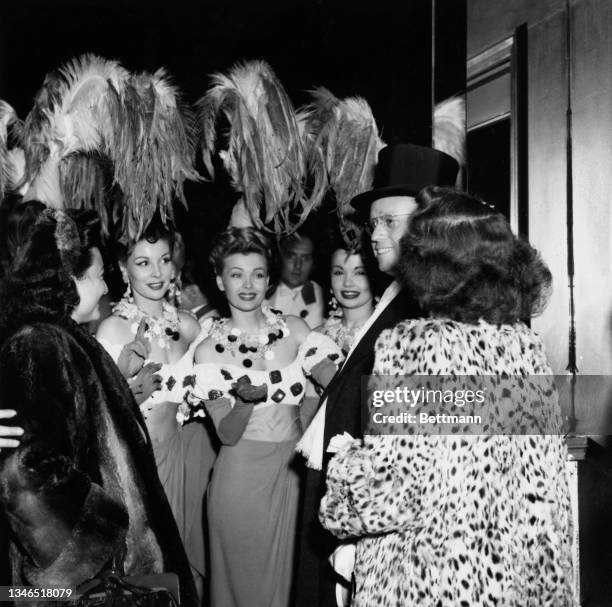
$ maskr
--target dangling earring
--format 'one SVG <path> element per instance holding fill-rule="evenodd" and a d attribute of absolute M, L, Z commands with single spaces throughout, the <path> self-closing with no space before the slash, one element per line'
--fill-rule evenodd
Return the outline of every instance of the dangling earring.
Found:
<path fill-rule="evenodd" d="M 330 312 L 330 316 L 342 316 L 342 311 L 339 305 L 339 303 L 334 294 L 332 289 L 330 287 L 330 299 L 328 303 Z"/>
<path fill-rule="evenodd" d="M 131 283 L 128 275 L 126 271 L 122 269 L 121 272 L 123 281 L 127 284 L 126 289 L 121 299 L 129 303 L 133 303 L 134 301 L 132 293 Z"/>
<path fill-rule="evenodd" d="M 176 280 L 174 284 L 174 293 L 175 307 L 180 309 L 182 301 L 182 292 L 181 285 L 182 287 L 180 276 L 177 276 Z"/>
<path fill-rule="evenodd" d="M 167 294 L 167 298 L 170 304 L 171 304 L 177 308 L 180 308 L 182 296 L 180 277 L 176 276 L 171 279 Z"/>

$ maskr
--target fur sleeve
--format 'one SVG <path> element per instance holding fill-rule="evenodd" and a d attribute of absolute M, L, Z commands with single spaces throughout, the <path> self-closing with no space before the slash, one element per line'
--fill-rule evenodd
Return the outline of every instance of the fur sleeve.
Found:
<path fill-rule="evenodd" d="M 374 431 L 344 451 L 337 454 L 330 462 L 327 477 L 327 492 L 321 503 L 320 517 L 323 525 L 336 535 L 342 538 L 383 533 L 422 524 L 422 488 L 428 482 L 425 476 L 435 465 L 437 454 L 436 438 L 422 435 L 376 436 Z M 382 332 L 375 345 L 374 381 L 386 382 L 381 376 L 397 377 L 400 384 L 402 375 L 436 373 L 440 369 L 446 370 L 442 343 L 445 333 L 437 322 L 417 319 L 400 323 L 393 328 Z M 439 367 L 425 366 L 423 362 L 428 351 L 435 352 Z M 385 412 L 398 413 L 405 405 L 389 407 Z"/>
<path fill-rule="evenodd" d="M 69 335 L 50 326 L 41 325 L 23 329 L 5 343 L 0 354 L 0 406 L 17 409 L 16 424 L 23 426 L 24 432 L 19 449 L 0 452 L 0 499 L 6 511 L 12 534 L 25 558 L 23 572 L 29 583 L 37 585 L 58 584 L 78 584 L 96 575 L 112 557 L 116 549 L 124 539 L 129 520 L 124 505 L 111 497 L 78 465 L 79 461 L 88 462 L 88 442 L 93 440 L 92 415 L 89 410 L 87 382 L 97 381 L 85 362 L 72 354 Z"/>
<path fill-rule="evenodd" d="M 366 436 L 362 441 L 357 441 L 347 449 L 333 457 L 329 465 L 327 475 L 327 492 L 321 502 L 320 517 L 323 526 L 340 538 L 379 534 L 422 525 L 422 508 L 420 502 L 423 487 L 426 482 L 425 472 L 432 463 L 433 453 L 425 437 Z M 418 455 L 419 462 L 406 460 L 405 453 L 415 448 L 415 442 L 423 443 L 415 449 Z"/>
<path fill-rule="evenodd" d="M 327 476 L 327 492 L 321 503 L 320 518 L 323 525 L 334 534 L 342 538 L 383 533 L 419 524 L 421 513 L 419 501 L 420 489 L 427 479 L 421 478 L 433 454 L 427 437 L 417 436 L 411 437 L 377 436 L 365 435 L 363 442 L 357 440 L 349 448 L 333 457 L 329 464 Z M 384 331 L 377 341 L 374 374 L 389 375 L 402 374 L 406 356 L 406 325 L 402 323 L 393 329 Z M 419 463 L 407 460 L 405 456 L 407 452 L 418 453 Z"/>

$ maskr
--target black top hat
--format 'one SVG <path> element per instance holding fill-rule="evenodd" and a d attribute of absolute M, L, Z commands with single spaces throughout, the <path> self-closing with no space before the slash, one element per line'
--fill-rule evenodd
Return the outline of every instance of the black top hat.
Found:
<path fill-rule="evenodd" d="M 370 204 L 380 198 L 399 195 L 414 196 L 427 185 L 454 186 L 459 168 L 457 161 L 447 154 L 431 148 L 410 144 L 394 144 L 384 148 L 379 152 L 372 190 L 358 195 L 351 200 L 351 205 L 359 212 L 365 214 L 369 211 Z"/>

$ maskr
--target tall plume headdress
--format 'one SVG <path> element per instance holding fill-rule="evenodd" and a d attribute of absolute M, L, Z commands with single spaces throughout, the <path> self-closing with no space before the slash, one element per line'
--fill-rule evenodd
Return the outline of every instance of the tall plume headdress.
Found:
<path fill-rule="evenodd" d="M 121 190 L 123 201 L 123 238 L 138 238 L 157 210 L 164 221 L 173 217 L 172 204 L 175 196 L 184 202 L 183 180 L 199 178 L 193 167 L 194 145 L 194 119 L 181 104 L 176 90 L 169 82 L 163 68 L 152 74 L 133 75 L 118 63 L 92 55 L 84 55 L 64 65 L 56 72 L 48 75 L 25 122 L 22 138 L 30 187 L 24 198 L 37 198 L 53 207 L 92 207 L 98 211 L 105 225 L 109 224 L 109 208 L 100 161 L 106 161 L 112 180 Z"/>
<path fill-rule="evenodd" d="M 18 188 L 19 182 L 23 179 L 24 167 L 23 151 L 19 148 L 9 149 L 9 134 L 13 131 L 18 134 L 21 124 L 14 109 L 4 101 L 0 99 L 0 200 L 4 197 L 5 193 Z"/>
<path fill-rule="evenodd" d="M 311 92 L 313 99 L 311 103 L 300 110 L 300 119 L 307 149 L 308 169 L 312 176 L 313 190 L 313 198 L 322 199 L 328 189 L 332 190 L 335 196 L 339 226 L 344 240 L 349 247 L 355 246 L 360 239 L 360 227 L 350 219 L 352 208 L 349 203 L 354 196 L 371 189 L 378 153 L 385 145 L 381 138 L 371 109 L 368 103 L 362 97 L 350 97 L 338 100 L 328 89 L 320 87 Z"/>
<path fill-rule="evenodd" d="M 287 93 L 269 65 L 263 61 L 253 61 L 235 65 L 227 74 L 217 73 L 211 76 L 212 86 L 198 102 L 198 113 L 202 136 L 201 142 L 203 162 L 210 177 L 214 177 L 213 159 L 218 143 L 218 120 L 223 117 L 228 121 L 227 149 L 220 151 L 224 167 L 229 175 L 233 189 L 242 194 L 241 203 L 245 205 L 254 224 L 261 229 L 271 224 L 276 234 L 291 233 L 303 222 L 314 202 L 306 193 L 305 184 L 307 175 L 304 148 L 295 112 Z"/>
<path fill-rule="evenodd" d="M 466 167 L 466 105 L 465 96 L 456 96 L 445 100 L 436 104 L 433 115 L 432 144 L 433 148 L 446 153 L 456 159 L 462 169 Z"/>

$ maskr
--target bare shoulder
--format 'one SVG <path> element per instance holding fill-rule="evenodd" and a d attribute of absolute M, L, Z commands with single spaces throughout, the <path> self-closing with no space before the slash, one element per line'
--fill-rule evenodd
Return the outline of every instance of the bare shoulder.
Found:
<path fill-rule="evenodd" d="M 101 322 L 98 328 L 96 335 L 97 339 L 103 339 L 114 344 L 126 344 L 133 340 L 133 335 L 131 331 L 129 321 L 119 316 L 111 315 Z"/>
<path fill-rule="evenodd" d="M 181 334 L 189 344 L 199 335 L 201 328 L 199 322 L 190 313 L 183 311 L 179 311 L 180 331 Z"/>
<path fill-rule="evenodd" d="M 211 362 L 213 361 L 213 357 L 215 353 L 214 346 L 216 342 L 209 336 L 204 339 L 197 347 L 195 351 L 194 359 L 196 364 Z"/>
<path fill-rule="evenodd" d="M 296 342 L 300 344 L 304 342 L 311 330 L 304 320 L 295 316 L 285 316 L 284 319 L 287 325 L 295 339 Z"/>

